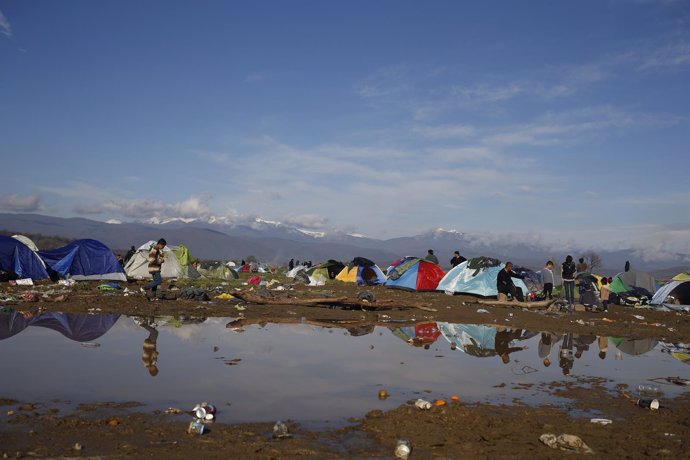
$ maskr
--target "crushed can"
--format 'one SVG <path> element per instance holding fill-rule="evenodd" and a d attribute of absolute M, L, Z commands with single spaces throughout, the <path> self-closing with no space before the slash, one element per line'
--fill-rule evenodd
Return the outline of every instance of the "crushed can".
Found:
<path fill-rule="evenodd" d="M 188 427 L 187 432 L 190 434 L 204 435 L 205 427 L 201 420 L 193 420 L 195 421 L 191 421 Z"/>

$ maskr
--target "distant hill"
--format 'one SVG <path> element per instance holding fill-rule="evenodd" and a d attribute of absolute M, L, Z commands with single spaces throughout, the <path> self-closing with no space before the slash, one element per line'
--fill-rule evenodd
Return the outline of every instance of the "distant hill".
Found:
<path fill-rule="evenodd" d="M 123 252 L 132 245 L 138 246 L 147 241 L 165 237 L 171 245 L 185 243 L 195 257 L 208 260 L 240 260 L 252 256 L 261 261 L 285 265 L 289 259 L 310 260 L 315 263 L 329 259 L 335 259 L 346 262 L 357 256 L 368 257 L 384 268 L 397 258 L 408 255 L 423 257 L 429 248 L 434 250 L 444 268 L 448 268 L 453 251 L 460 250 L 465 257 L 488 256 L 536 269 L 543 267 L 545 261 L 550 259 L 559 264 L 568 253 L 577 258 L 590 248 L 571 247 L 555 250 L 535 241 L 491 234 L 474 234 L 438 229 L 418 235 L 382 240 L 337 232 L 329 233 L 311 232 L 276 222 L 260 220 L 247 224 L 234 224 L 226 221 L 178 219 L 162 221 L 119 223 L 109 223 L 81 218 L 64 218 L 33 214 L 0 213 L 0 228 L 6 232 L 56 237 L 65 242 L 70 239 L 93 238 L 101 241 L 117 252 Z M 603 262 L 602 273 L 607 275 L 621 271 L 626 260 L 630 261 L 633 268 L 662 274 L 666 276 L 690 269 L 686 262 L 690 256 L 681 254 L 668 261 L 647 262 L 639 258 L 634 250 L 597 251 Z"/>

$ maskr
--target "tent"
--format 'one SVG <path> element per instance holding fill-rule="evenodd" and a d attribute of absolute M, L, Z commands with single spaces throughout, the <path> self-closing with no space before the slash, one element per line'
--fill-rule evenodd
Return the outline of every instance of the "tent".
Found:
<path fill-rule="evenodd" d="M 658 285 L 654 277 L 647 273 L 639 271 L 630 270 L 630 271 L 619 273 L 616 277 L 623 281 L 627 286 L 643 288 L 653 295 L 658 290 Z"/>
<path fill-rule="evenodd" d="M 115 280 L 126 281 L 126 276 L 123 268 L 116 258 L 111 249 L 99 241 L 91 239 L 80 239 L 60 248 L 44 251 L 38 251 L 40 256 L 51 270 L 59 274 L 64 278 L 69 278 L 77 280 Z"/>
<path fill-rule="evenodd" d="M 449 294 L 460 293 L 469 294 L 473 294 L 486 297 L 493 296 L 497 296 L 497 276 L 499 272 L 505 265 L 499 261 L 492 259 L 499 265 L 478 267 L 474 263 L 470 263 L 476 259 L 463 262 L 449 271 L 439 283 L 437 290 L 443 291 Z M 524 295 L 530 291 L 520 278 L 512 278 L 515 286 L 522 289 Z"/>
<path fill-rule="evenodd" d="M 311 277 L 316 278 L 320 276 L 326 279 L 335 279 L 336 277 L 344 267 L 344 264 L 338 261 L 330 259 L 326 262 L 312 267 L 307 270 L 307 274 Z"/>
<path fill-rule="evenodd" d="M 38 248 L 36 244 L 29 238 L 23 235 L 14 235 L 11 237 L 21 242 L 26 245 L 30 249 L 35 252 L 38 252 Z"/>
<path fill-rule="evenodd" d="M 416 291 L 434 291 L 445 274 L 438 265 L 416 257 L 406 257 L 397 261 L 388 269 L 387 273 L 388 279 L 384 282 L 387 287 Z"/>
<path fill-rule="evenodd" d="M 336 277 L 337 280 L 356 283 L 360 285 L 364 284 L 371 285 L 382 284 L 386 282 L 386 277 L 378 266 L 372 261 L 368 259 L 360 257 L 356 257 L 348 265 L 344 267 Z"/>
<path fill-rule="evenodd" d="M 621 293 L 630 291 L 632 289 L 617 275 L 613 277 L 611 282 L 608 286 L 610 291 L 618 294 Z"/>
<path fill-rule="evenodd" d="M 660 288 L 654 295 L 650 303 L 653 305 L 662 305 L 673 310 L 679 310 L 690 311 L 690 279 L 680 281 L 675 279 Z"/>
<path fill-rule="evenodd" d="M 16 274 L 18 278 L 44 279 L 49 277 L 44 265 L 39 256 L 23 243 L 15 238 L 6 236 L 0 236 L 0 270 L 6 272 Z"/>
<path fill-rule="evenodd" d="M 690 273 L 684 272 L 683 273 L 679 273 L 679 274 L 673 277 L 673 280 L 678 281 L 685 281 L 690 280 Z"/>
<path fill-rule="evenodd" d="M 138 248 L 136 253 L 130 259 L 125 266 L 125 270 L 127 277 L 135 279 L 150 279 L 151 275 L 148 271 L 148 257 L 150 249 L 157 243 L 154 241 L 149 241 Z M 168 245 L 163 248 L 165 260 L 161 267 L 161 274 L 162 278 L 179 278 L 183 277 L 183 271 L 177 258 L 172 250 Z"/>
<path fill-rule="evenodd" d="M 189 265 L 193 262 L 193 258 L 187 246 L 182 244 L 171 248 L 181 266 L 185 266 Z"/>

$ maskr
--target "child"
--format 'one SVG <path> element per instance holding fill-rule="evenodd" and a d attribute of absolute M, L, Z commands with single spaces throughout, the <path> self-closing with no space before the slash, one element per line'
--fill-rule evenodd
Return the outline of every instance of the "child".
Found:
<path fill-rule="evenodd" d="M 549 260 L 546 264 L 544 269 L 542 270 L 543 290 L 542 294 L 544 298 L 552 299 L 552 293 L 554 281 L 554 278 L 552 270 L 554 266 L 553 262 Z"/>
<path fill-rule="evenodd" d="M 602 305 L 603 312 L 608 310 L 608 306 L 610 294 L 610 290 L 608 286 L 608 281 L 606 277 L 602 277 L 601 281 L 600 298 Z"/>

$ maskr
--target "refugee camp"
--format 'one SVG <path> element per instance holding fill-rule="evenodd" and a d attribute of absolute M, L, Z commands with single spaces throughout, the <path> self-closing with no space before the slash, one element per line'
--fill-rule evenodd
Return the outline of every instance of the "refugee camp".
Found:
<path fill-rule="evenodd" d="M 688 458 L 690 423 L 690 204 L 687 188 L 689 166 L 690 10 L 684 1 L 476 2 L 330 2 L 44 1 L 0 0 L 0 133 L 4 178 L 0 186 L 0 450 L 1 458 L 131 459 L 419 459 Z"/>

